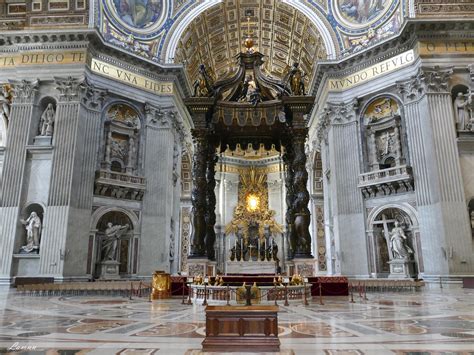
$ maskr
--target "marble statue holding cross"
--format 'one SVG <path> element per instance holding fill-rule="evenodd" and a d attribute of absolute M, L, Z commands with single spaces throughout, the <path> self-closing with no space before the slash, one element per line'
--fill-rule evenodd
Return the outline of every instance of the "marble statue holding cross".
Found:
<path fill-rule="evenodd" d="M 403 229 L 399 226 L 399 222 L 395 220 L 395 227 L 391 230 L 390 235 L 390 245 L 393 255 L 394 259 L 401 259 L 406 260 L 410 259 L 411 255 L 413 254 L 413 250 L 408 246 L 407 241 L 407 237 L 405 234 Z"/>

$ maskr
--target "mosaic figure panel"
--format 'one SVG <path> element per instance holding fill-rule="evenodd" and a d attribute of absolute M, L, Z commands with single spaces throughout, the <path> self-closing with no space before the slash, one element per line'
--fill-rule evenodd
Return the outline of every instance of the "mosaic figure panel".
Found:
<path fill-rule="evenodd" d="M 387 0 L 337 0 L 336 9 L 341 17 L 350 24 L 361 25 L 361 24 L 366 25 L 374 22 L 382 16 L 387 10 L 392 2 L 393 1 Z"/>

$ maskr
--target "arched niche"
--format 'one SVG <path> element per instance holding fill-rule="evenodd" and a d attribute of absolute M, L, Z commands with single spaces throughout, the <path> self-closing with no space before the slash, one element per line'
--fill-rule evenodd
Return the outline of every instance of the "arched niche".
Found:
<path fill-rule="evenodd" d="M 451 90 L 451 95 L 453 104 L 455 123 L 456 130 L 459 132 L 464 131 L 474 131 L 474 127 L 471 120 L 472 116 L 474 119 L 473 111 L 474 107 L 469 103 L 470 99 L 470 92 L 469 88 L 465 85 L 461 84 L 454 85 Z"/>
<path fill-rule="evenodd" d="M 389 277 L 391 272 L 389 262 L 396 259 L 391 243 L 391 236 L 396 224 L 402 229 L 406 237 L 406 246 L 413 252 L 410 258 L 414 265 L 412 277 L 416 277 L 421 272 L 423 272 L 423 265 L 422 261 L 418 219 L 416 211 L 410 204 L 388 204 L 374 209 L 370 213 L 367 220 L 367 232 L 369 257 L 369 268 L 372 275 L 376 277 Z"/>
<path fill-rule="evenodd" d="M 471 199 L 468 204 L 468 210 L 470 219 L 470 223 L 471 227 L 472 236 L 474 239 L 474 198 L 471 198 Z"/>
<path fill-rule="evenodd" d="M 364 157 L 364 171 L 375 171 L 393 168 L 403 166 L 408 163 L 408 151 L 404 124 L 402 114 L 401 105 L 398 100 L 389 95 L 384 95 L 372 99 L 363 107 L 361 117 L 361 128 L 362 142 Z"/>
<path fill-rule="evenodd" d="M 6 146 L 7 133 L 8 123 L 7 119 L 3 114 L 0 118 L 0 147 L 2 147 Z"/>
<path fill-rule="evenodd" d="M 25 224 L 31 216 L 33 211 L 39 217 L 41 224 L 39 231 L 38 242 L 37 248 L 30 252 L 26 252 L 27 253 L 39 254 L 41 245 L 41 240 L 43 228 L 44 215 L 45 211 L 45 207 L 41 203 L 33 202 L 27 202 L 20 213 L 21 233 L 19 234 L 20 238 L 18 238 L 17 245 L 19 253 L 26 253 L 22 248 L 28 244 L 28 230 Z"/>
<path fill-rule="evenodd" d="M 11 112 L 11 105 L 12 95 L 10 86 L 7 84 L 3 84 L 0 88 L 0 143 L 0 147 L 6 146 L 7 134 L 9 120 Z"/>
<path fill-rule="evenodd" d="M 106 235 L 105 233 L 108 227 L 108 222 L 115 226 L 129 226 L 120 236 L 117 246 L 117 260 L 120 264 L 119 269 L 120 276 L 128 276 L 136 274 L 138 267 L 139 230 L 139 221 L 137 215 L 129 210 L 117 207 L 101 207 L 94 212 L 91 221 L 91 229 L 89 241 L 88 264 L 87 266 L 88 274 L 92 274 L 97 279 L 100 275 L 100 264 L 104 258 L 104 254 L 103 246 Z"/>
<path fill-rule="evenodd" d="M 55 117 L 49 124 L 49 129 L 48 126 L 48 122 L 43 118 L 47 115 L 45 113 L 50 105 L 56 114 L 57 102 L 53 97 L 48 96 L 44 96 L 39 100 L 38 104 L 38 108 L 35 112 L 33 118 L 33 122 L 32 126 L 33 132 L 32 136 L 34 137 L 34 144 L 39 145 L 51 145 L 54 139 L 54 135 Z"/>
<path fill-rule="evenodd" d="M 102 150 L 101 168 L 106 170 L 124 174 L 132 175 L 136 174 L 139 167 L 140 132 L 141 126 L 140 116 L 137 110 L 130 105 L 123 102 L 117 102 L 107 106 L 104 110 L 104 136 Z"/>

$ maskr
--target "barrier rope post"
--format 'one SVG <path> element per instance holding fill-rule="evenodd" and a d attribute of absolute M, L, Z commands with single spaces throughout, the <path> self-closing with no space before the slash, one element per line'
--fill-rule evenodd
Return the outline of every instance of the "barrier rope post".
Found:
<path fill-rule="evenodd" d="M 133 282 L 131 282 L 130 285 L 131 286 L 130 289 L 129 296 L 129 300 L 132 300 L 133 286 Z"/>
<path fill-rule="evenodd" d="M 274 305 L 276 306 L 278 305 L 277 301 L 278 295 L 277 286 L 275 283 L 274 288 Z"/>
<path fill-rule="evenodd" d="M 193 294 L 193 290 L 191 286 L 191 283 L 187 283 L 189 284 L 188 293 L 188 297 L 187 304 L 189 305 L 193 304 L 192 303 L 191 299 Z"/>
<path fill-rule="evenodd" d="M 202 305 L 205 306 L 208 304 L 207 301 L 207 283 L 204 283 L 204 300 Z"/>
<path fill-rule="evenodd" d="M 289 306 L 288 297 L 288 293 L 287 284 L 285 284 L 285 299 L 284 306 Z"/>
<path fill-rule="evenodd" d="M 148 302 L 152 302 L 152 293 L 153 287 L 151 282 L 150 284 L 150 288 Z"/>
<path fill-rule="evenodd" d="M 230 304 L 230 287 L 231 286 L 227 285 L 226 294 L 226 305 L 229 306 Z"/>
<path fill-rule="evenodd" d="M 322 284 L 320 280 L 318 280 L 319 282 L 319 293 L 320 305 L 324 305 L 322 297 Z"/>
<path fill-rule="evenodd" d="M 350 285 L 349 283 L 350 296 L 351 298 L 350 303 L 355 303 L 353 296 L 353 287 L 352 282 Z"/>
<path fill-rule="evenodd" d="M 181 279 L 183 280 L 182 287 L 182 304 L 184 305 L 186 303 L 185 300 L 185 278 Z"/>
<path fill-rule="evenodd" d="M 307 298 L 306 291 L 306 283 L 304 280 L 303 284 L 304 288 L 303 290 L 304 294 L 303 297 L 304 301 L 304 305 L 307 306 L 309 305 Z"/>

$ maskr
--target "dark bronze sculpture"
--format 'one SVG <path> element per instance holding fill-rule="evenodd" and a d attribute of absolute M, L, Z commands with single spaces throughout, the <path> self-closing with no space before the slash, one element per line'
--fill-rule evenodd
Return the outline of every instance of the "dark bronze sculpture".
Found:
<path fill-rule="evenodd" d="M 263 144 L 268 150 L 272 145 L 283 153 L 283 159 L 286 169 L 285 181 L 287 210 L 286 217 L 287 236 L 289 243 L 288 257 L 311 257 L 311 239 L 309 231 L 310 213 L 308 208 L 309 198 L 307 187 L 308 174 L 306 168 L 305 142 L 308 129 L 304 116 L 310 112 L 314 101 L 314 97 L 305 96 L 303 79 L 304 75 L 296 62 L 287 75 L 280 81 L 265 76 L 262 71 L 263 55 L 257 52 L 238 54 L 239 68 L 233 77 L 214 82 L 203 64 L 199 68 L 200 78 L 194 83 L 194 97 L 185 100 L 194 122 L 193 134 L 195 149 L 192 174 L 193 178 L 192 202 L 193 206 L 193 227 L 191 257 L 205 257 L 211 260 L 215 259 L 214 247 L 216 236 L 214 231 L 216 198 L 214 194 L 215 184 L 215 167 L 217 159 L 216 147 L 236 149 L 237 144 L 245 146 L 250 142 L 256 146 Z M 247 244 L 240 238 L 230 251 L 232 259 L 241 260 L 252 257 L 277 260 L 278 248 L 268 243 L 264 249 L 260 247 L 260 255 L 249 255 L 256 246 Z"/>

